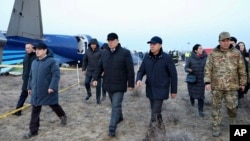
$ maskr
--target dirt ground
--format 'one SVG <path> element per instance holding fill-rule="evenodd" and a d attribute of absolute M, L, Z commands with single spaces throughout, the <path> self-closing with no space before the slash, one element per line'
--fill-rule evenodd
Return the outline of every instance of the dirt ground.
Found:
<path fill-rule="evenodd" d="M 60 104 L 65 111 L 68 117 L 68 124 L 64 127 L 60 127 L 60 121 L 48 106 L 43 106 L 43 107 L 40 117 L 40 127 L 38 136 L 31 138 L 32 141 L 53 141 L 57 140 L 70 141 L 141 141 L 145 136 L 149 124 L 150 116 L 149 102 L 145 95 L 145 85 L 140 89 L 138 89 L 139 93 L 127 92 L 124 97 L 123 108 L 124 121 L 119 124 L 117 129 L 115 138 L 110 138 L 107 136 L 111 110 L 109 98 L 107 99 L 99 105 L 96 104 L 95 94 L 87 101 L 83 100 L 86 94 L 83 84 L 84 78 L 79 69 L 80 77 L 80 84 L 68 89 L 66 89 L 77 82 L 77 70 L 61 70 L 60 91 Z M 178 94 L 176 99 L 170 99 L 164 102 L 162 113 L 166 130 L 166 136 L 162 138 L 166 141 L 229 141 L 229 123 L 227 113 L 225 106 L 223 106 L 222 113 L 223 117 L 222 122 L 222 135 L 216 138 L 212 137 L 211 130 L 211 102 L 210 93 L 206 92 L 206 96 L 204 108 L 205 114 L 205 118 L 199 117 L 198 113 L 197 100 L 193 108 L 190 104 L 187 90 L 187 86 L 184 81 L 186 74 L 184 71 L 183 62 L 179 62 L 179 65 L 176 66 L 178 71 Z M 8 116 L 0 119 L 0 141 L 16 141 L 23 140 L 22 138 L 23 134 L 28 132 L 30 118 L 31 108 L 29 107 L 23 110 L 22 115 L 18 117 L 13 115 Z M 4 115 L 9 112 L 15 109 L 16 104 L 20 94 L 21 84 L 22 86 L 21 76 L 0 76 L 0 116 Z M 250 109 L 249 107 L 250 95 L 248 92 L 245 96 L 242 102 L 243 103 L 242 108 L 238 108 L 238 115 L 236 120 L 237 124 L 250 124 Z M 135 70 L 137 70 L 138 66 L 135 66 Z M 94 87 L 91 92 L 94 93 Z M 29 99 L 28 99 L 26 104 L 29 103 Z"/>

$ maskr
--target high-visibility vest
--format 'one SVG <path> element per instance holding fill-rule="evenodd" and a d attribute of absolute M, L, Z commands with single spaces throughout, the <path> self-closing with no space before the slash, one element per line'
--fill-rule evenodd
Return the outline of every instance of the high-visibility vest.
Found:
<path fill-rule="evenodd" d="M 190 52 L 186 52 L 185 55 L 185 57 L 190 57 L 191 53 L 190 55 Z"/>

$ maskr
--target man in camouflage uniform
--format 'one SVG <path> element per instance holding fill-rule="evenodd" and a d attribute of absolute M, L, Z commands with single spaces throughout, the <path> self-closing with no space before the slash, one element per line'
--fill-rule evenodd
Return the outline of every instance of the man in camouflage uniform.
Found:
<path fill-rule="evenodd" d="M 244 62 L 240 52 L 230 44 L 230 34 L 227 32 L 222 32 L 219 36 L 219 44 L 212 52 L 208 58 L 206 63 L 205 70 L 205 74 L 204 79 L 206 90 L 211 91 L 212 95 L 212 103 L 213 109 L 212 113 L 213 123 L 212 121 L 213 127 L 213 131 L 212 136 L 216 137 L 220 136 L 221 132 L 220 128 L 221 122 L 221 109 L 222 101 L 224 98 L 226 107 L 227 108 L 230 121 L 230 124 L 233 124 L 235 122 L 235 118 L 237 114 L 236 107 L 238 103 L 237 98 L 239 89 L 244 90 L 247 80 Z"/>

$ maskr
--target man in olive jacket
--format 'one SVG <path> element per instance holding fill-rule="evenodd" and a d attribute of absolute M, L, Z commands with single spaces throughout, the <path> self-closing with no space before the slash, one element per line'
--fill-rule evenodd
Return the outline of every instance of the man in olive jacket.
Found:
<path fill-rule="evenodd" d="M 108 41 L 109 49 L 103 51 L 102 57 L 101 58 L 98 64 L 93 80 L 94 80 L 92 85 L 97 86 L 97 82 L 101 77 L 102 73 L 104 73 L 103 78 L 103 85 L 104 89 L 108 92 L 112 107 L 111 120 L 110 119 L 109 132 L 109 136 L 114 137 L 117 125 L 119 122 L 123 121 L 122 108 L 122 102 L 124 94 L 127 90 L 128 86 L 129 90 L 133 90 L 134 86 L 134 68 L 132 58 L 130 51 L 124 48 L 122 48 L 120 44 L 118 39 L 118 35 L 115 33 L 109 33 L 107 39 Z"/>
<path fill-rule="evenodd" d="M 61 106 L 58 103 L 58 86 L 60 78 L 60 71 L 59 66 L 54 58 L 52 53 L 48 51 L 47 45 L 43 43 L 41 43 L 36 46 L 36 51 L 37 59 L 35 59 L 32 63 L 29 77 L 28 86 L 28 92 L 30 96 L 31 94 L 31 103 L 32 107 L 31 118 L 29 126 L 30 131 L 28 132 L 30 133 L 25 134 L 24 137 L 26 139 L 30 138 L 38 134 L 40 117 L 39 118 L 42 106 L 43 105 L 49 105 L 61 120 L 61 124 L 65 126 L 67 118 L 65 113 Z"/>
<path fill-rule="evenodd" d="M 212 134 L 215 138 L 221 135 L 221 120 L 222 118 L 221 113 L 221 108 L 223 98 L 228 111 L 230 124 L 235 124 L 235 120 L 237 113 L 236 107 L 238 103 L 237 96 L 238 98 L 238 89 L 244 91 L 247 81 L 246 71 L 244 61 L 242 56 L 239 50 L 238 50 L 230 44 L 230 34 L 227 32 L 221 32 L 219 35 L 219 44 L 211 53 L 206 62 L 205 69 L 204 78 L 205 86 L 206 90 L 211 91 L 212 97 L 212 105 L 213 109 L 212 113 L 213 123 L 212 121 L 213 126 L 213 130 Z"/>

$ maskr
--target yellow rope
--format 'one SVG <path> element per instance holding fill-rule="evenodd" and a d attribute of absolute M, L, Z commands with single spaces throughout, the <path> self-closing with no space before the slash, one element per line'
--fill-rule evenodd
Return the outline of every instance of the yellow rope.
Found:
<path fill-rule="evenodd" d="M 0 65 L 0 68 L 10 67 L 15 68 L 23 68 L 23 65 Z M 59 68 L 62 70 L 76 70 L 76 68 Z"/>
<path fill-rule="evenodd" d="M 9 112 L 2 115 L 0 115 L 0 119 L 2 119 L 14 114 L 15 113 L 19 111 L 23 110 L 31 106 L 31 104 L 28 104 L 24 105 L 24 106 Z M 70 86 L 60 90 L 59 93 L 61 93 L 79 84 L 77 83 L 75 84 L 74 84 Z"/>

